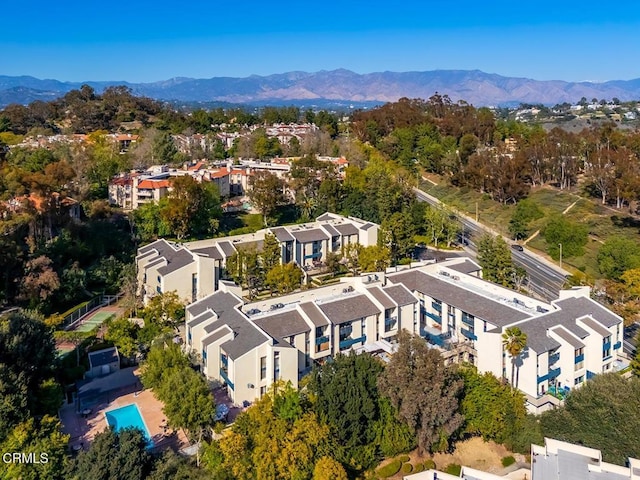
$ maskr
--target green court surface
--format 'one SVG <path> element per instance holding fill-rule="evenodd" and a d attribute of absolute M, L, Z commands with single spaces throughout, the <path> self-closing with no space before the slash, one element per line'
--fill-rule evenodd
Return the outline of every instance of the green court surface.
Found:
<path fill-rule="evenodd" d="M 92 330 L 100 325 L 104 322 L 116 316 L 115 312 L 98 312 L 92 315 L 88 318 L 82 321 L 82 324 L 77 327 L 74 331 L 83 332 L 88 332 Z"/>

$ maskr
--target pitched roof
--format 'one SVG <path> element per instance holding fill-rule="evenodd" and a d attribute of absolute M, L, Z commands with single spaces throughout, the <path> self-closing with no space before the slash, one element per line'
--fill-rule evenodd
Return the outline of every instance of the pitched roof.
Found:
<path fill-rule="evenodd" d="M 384 293 L 377 285 L 373 287 L 367 289 L 367 291 L 386 309 L 396 308 L 396 303 L 389 298 L 389 296 Z"/>
<path fill-rule="evenodd" d="M 285 228 L 279 227 L 277 228 L 272 228 L 271 231 L 276 237 L 279 241 L 284 242 L 289 241 L 293 241 L 294 239 Z"/>
<path fill-rule="evenodd" d="M 323 303 L 317 305 L 325 314 L 333 324 L 339 324 L 363 318 L 372 315 L 380 313 L 380 309 L 363 294 L 360 294 L 347 297 L 339 300 Z"/>
<path fill-rule="evenodd" d="M 453 270 L 464 274 L 468 274 L 476 272 L 481 270 L 480 266 L 468 259 L 465 259 L 463 262 L 447 265 L 447 267 Z"/>
<path fill-rule="evenodd" d="M 335 229 L 343 236 L 356 235 L 358 234 L 358 230 L 353 224 L 349 223 L 344 223 L 346 224 L 339 224 L 335 225 Z"/>
<path fill-rule="evenodd" d="M 324 316 L 315 303 L 311 302 L 306 302 L 299 305 L 301 309 L 309 318 L 313 324 L 317 327 L 329 325 L 330 322 Z"/>
<path fill-rule="evenodd" d="M 89 353 L 89 360 L 92 368 L 110 364 L 119 361 L 118 353 L 116 347 L 109 348 Z"/>
<path fill-rule="evenodd" d="M 383 291 L 393 299 L 398 305 L 402 306 L 410 304 L 417 303 L 418 301 L 416 297 L 412 295 L 410 291 L 403 285 L 399 283 L 399 285 L 384 287 Z"/>
<path fill-rule="evenodd" d="M 173 252 L 169 252 L 162 256 L 167 260 L 167 265 L 163 266 L 158 269 L 158 273 L 161 275 L 165 275 L 171 273 L 180 269 L 194 262 L 195 262 L 193 255 L 184 248 L 181 248 Z"/>
<path fill-rule="evenodd" d="M 322 228 L 328 232 L 332 237 L 336 237 L 340 236 L 340 233 L 330 224 L 322 224 L 321 227 Z"/>
<path fill-rule="evenodd" d="M 392 283 L 403 283 L 410 291 L 418 291 L 435 299 L 440 300 L 478 318 L 500 327 L 531 317 L 531 314 L 499 302 L 451 283 L 427 274 L 418 270 L 415 270 L 387 276 Z"/>
<path fill-rule="evenodd" d="M 551 329 L 551 331 L 557 335 L 575 348 L 581 348 L 586 345 L 566 330 L 563 326 L 558 326 Z"/>
<path fill-rule="evenodd" d="M 213 332 L 222 325 L 226 325 L 234 332 L 234 338 L 223 343 L 221 347 L 233 361 L 266 342 L 270 341 L 268 337 L 261 331 L 243 314 L 236 307 L 242 305 L 242 301 L 230 293 L 219 291 L 190 305 L 187 309 L 191 315 L 199 315 L 209 309 L 216 313 L 218 317 L 205 327 L 205 331 Z"/>
<path fill-rule="evenodd" d="M 586 338 L 590 333 L 577 324 L 576 320 L 585 316 L 590 316 L 606 328 L 622 323 L 622 319 L 594 301 L 586 297 L 572 297 L 552 302 L 559 309 L 533 318 L 525 322 L 519 323 L 518 327 L 527 335 L 527 345 L 539 354 L 558 347 L 558 342 L 547 335 L 547 330 L 561 325 L 580 339 Z"/>
<path fill-rule="evenodd" d="M 589 317 L 579 318 L 579 320 L 593 330 L 599 334 L 604 337 L 611 335 L 611 333 L 608 329 L 604 328 L 601 324 Z"/>
<path fill-rule="evenodd" d="M 197 254 L 204 255 L 211 258 L 219 260 L 224 259 L 220 251 L 215 244 L 214 246 L 195 249 L 191 250 Z"/>
<path fill-rule="evenodd" d="M 146 179 L 148 180 L 143 180 L 138 183 L 138 189 L 152 189 L 169 188 L 170 184 L 169 180 L 150 180 Z"/>
<path fill-rule="evenodd" d="M 218 243 L 219 248 L 221 249 L 225 256 L 225 257 L 229 257 L 235 254 L 236 250 L 232 244 L 228 241 L 223 241 Z"/>
<path fill-rule="evenodd" d="M 201 341 L 204 348 L 212 344 L 226 336 L 234 332 L 226 325 L 222 325 L 219 329 L 208 335 Z"/>
<path fill-rule="evenodd" d="M 263 316 L 256 318 L 253 322 L 273 337 L 282 338 L 310 331 L 310 328 L 298 311 L 294 310 L 289 310 L 275 314 Z"/>
<path fill-rule="evenodd" d="M 305 243 L 315 241 L 330 239 L 329 235 L 322 230 L 318 228 L 309 229 L 294 231 L 289 232 L 298 242 Z"/>

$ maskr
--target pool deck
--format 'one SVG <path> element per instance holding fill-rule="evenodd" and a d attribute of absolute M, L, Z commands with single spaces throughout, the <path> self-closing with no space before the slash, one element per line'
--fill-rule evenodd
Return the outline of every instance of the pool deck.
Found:
<path fill-rule="evenodd" d="M 154 449 L 161 450 L 171 448 L 177 451 L 189 445 L 187 438 L 182 430 L 174 431 L 164 427 L 167 419 L 162 411 L 163 404 L 153 396 L 152 390 L 143 390 L 138 392 L 128 393 L 119 396 L 114 392 L 115 399 L 107 403 L 103 403 L 92 407 L 91 413 L 85 416 L 76 412 L 76 406 L 72 404 L 64 405 L 60 412 L 64 432 L 70 435 L 70 446 L 80 445 L 86 450 L 95 436 L 95 435 L 105 430 L 108 426 L 104 413 L 105 411 L 125 406 L 133 403 L 137 404 L 145 424 L 154 443 Z"/>

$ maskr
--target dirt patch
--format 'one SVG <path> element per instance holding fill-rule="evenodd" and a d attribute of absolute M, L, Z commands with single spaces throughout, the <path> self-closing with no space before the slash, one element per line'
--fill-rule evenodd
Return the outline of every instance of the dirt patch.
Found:
<path fill-rule="evenodd" d="M 513 454 L 516 460 L 525 460 L 519 455 L 515 455 L 502 445 L 491 442 L 486 442 L 477 436 L 468 440 L 462 442 L 458 442 L 454 451 L 449 454 L 439 453 L 432 455 L 419 455 L 417 449 L 408 454 L 410 458 L 410 463 L 414 466 L 431 458 L 435 463 L 437 469 L 443 471 L 449 464 L 456 464 L 473 468 L 491 473 L 503 473 L 504 469 L 501 462 L 502 458 Z M 399 472 L 397 475 L 388 478 L 391 480 L 401 480 L 404 476 Z M 393 459 L 386 459 L 376 469 L 391 462 Z"/>
<path fill-rule="evenodd" d="M 435 454 L 433 458 L 438 468 L 443 469 L 448 465 L 454 463 L 489 472 L 495 472 L 502 469 L 501 458 L 512 454 L 504 446 L 491 442 L 486 442 L 480 438 L 476 437 L 463 442 L 457 443 L 455 451 L 451 454 Z"/>

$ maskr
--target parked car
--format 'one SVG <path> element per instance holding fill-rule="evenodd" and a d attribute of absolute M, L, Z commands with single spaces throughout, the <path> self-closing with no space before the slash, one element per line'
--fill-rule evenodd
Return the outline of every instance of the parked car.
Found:
<path fill-rule="evenodd" d="M 254 308 L 247 311 L 247 315 L 254 315 L 262 312 L 258 309 Z"/>
<path fill-rule="evenodd" d="M 512 244 L 511 247 L 513 249 L 520 252 L 524 251 L 524 247 L 518 244 Z"/>
<path fill-rule="evenodd" d="M 282 303 L 277 303 L 272 305 L 271 305 L 270 309 L 272 310 L 281 309 L 279 308 L 284 308 L 284 304 Z"/>

